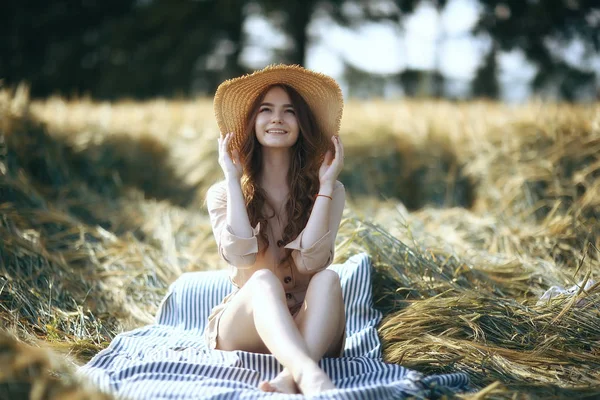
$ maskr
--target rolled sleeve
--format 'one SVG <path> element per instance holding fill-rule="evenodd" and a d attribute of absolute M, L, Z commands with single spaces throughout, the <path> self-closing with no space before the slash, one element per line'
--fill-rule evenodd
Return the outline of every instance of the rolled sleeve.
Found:
<path fill-rule="evenodd" d="M 337 234 L 342 217 L 345 204 L 345 187 L 338 181 L 332 195 L 332 202 L 330 210 L 328 225 L 328 231 L 310 247 L 302 247 L 302 238 L 304 230 L 291 242 L 284 247 L 292 250 L 291 256 L 300 273 L 307 274 L 313 274 L 327 268 L 333 261 L 335 253 L 335 242 Z"/>
<path fill-rule="evenodd" d="M 214 236 L 220 256 L 228 263 L 235 267 L 242 268 L 252 266 L 256 261 L 258 250 L 258 234 L 260 231 L 260 222 L 253 230 L 253 235 L 250 237 L 241 237 L 234 234 L 227 222 L 227 195 L 226 188 L 224 183 L 214 184 L 208 191 L 206 202 Z"/>
<path fill-rule="evenodd" d="M 292 257 L 299 271 L 306 271 L 306 273 L 311 273 L 320 271 L 330 265 L 333 259 L 334 245 L 335 238 L 332 238 L 331 231 L 329 231 L 310 247 L 306 248 L 301 248 L 301 242 L 304 230 L 302 231 L 295 240 L 286 245 L 285 248 L 292 249 Z"/>
<path fill-rule="evenodd" d="M 231 228 L 227 224 L 221 231 L 220 240 L 218 244 L 219 252 L 222 258 L 232 265 L 237 266 L 248 266 L 252 265 L 256 262 L 256 258 L 258 251 L 258 233 L 260 229 L 260 222 L 253 230 L 253 237 L 247 238 L 239 237 L 232 233 Z"/>

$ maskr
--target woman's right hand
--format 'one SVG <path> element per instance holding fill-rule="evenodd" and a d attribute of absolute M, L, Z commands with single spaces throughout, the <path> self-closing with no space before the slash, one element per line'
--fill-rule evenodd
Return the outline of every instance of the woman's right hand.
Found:
<path fill-rule="evenodd" d="M 225 175 L 225 179 L 234 179 L 239 180 L 241 177 L 243 172 L 243 168 L 239 158 L 239 153 L 237 149 L 234 149 L 232 152 L 233 160 L 228 151 L 230 141 L 233 136 L 233 133 L 228 133 L 223 137 L 219 137 L 218 142 L 219 157 L 218 160 L 221 167 Z"/>

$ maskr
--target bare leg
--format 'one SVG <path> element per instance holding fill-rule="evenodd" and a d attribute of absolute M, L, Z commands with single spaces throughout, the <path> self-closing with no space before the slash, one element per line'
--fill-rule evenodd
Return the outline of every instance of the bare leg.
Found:
<path fill-rule="evenodd" d="M 288 310 L 282 285 L 274 274 L 266 269 L 256 272 L 234 297 L 221 318 L 217 347 L 223 350 L 242 350 L 254 352 L 271 352 L 286 369 L 300 388 L 304 394 L 311 394 L 330 389 L 334 387 L 328 377 L 318 366 L 317 362 L 312 358 L 315 352 L 309 350 L 306 343 Z"/>
<path fill-rule="evenodd" d="M 303 307 L 296 318 L 298 327 L 311 353 L 311 357 L 316 361 L 320 360 L 324 355 L 337 357 L 345 329 L 345 316 L 340 279 L 336 272 L 329 270 L 323 270 L 312 277 L 308 288 Z"/>
<path fill-rule="evenodd" d="M 337 356 L 345 328 L 345 315 L 339 276 L 334 271 L 324 270 L 314 275 L 311 280 L 305 298 L 303 307 L 296 317 L 295 321 L 309 351 L 310 357 L 317 363 L 324 355 Z M 261 382 L 260 389 L 267 391 L 280 391 L 289 393 L 288 388 L 293 387 L 294 383 L 293 375 L 287 367 L 278 376 L 269 382 Z M 303 393 L 310 390 L 311 383 L 309 379 L 305 379 Z M 331 384 L 330 389 L 334 387 L 329 378 L 327 385 Z"/>

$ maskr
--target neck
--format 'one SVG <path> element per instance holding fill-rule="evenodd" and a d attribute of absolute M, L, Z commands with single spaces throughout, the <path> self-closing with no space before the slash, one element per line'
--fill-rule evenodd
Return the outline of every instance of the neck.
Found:
<path fill-rule="evenodd" d="M 279 188 L 287 190 L 287 177 L 290 164 L 290 149 L 286 148 L 263 148 L 262 160 L 261 185 L 267 191 L 274 188 Z"/>

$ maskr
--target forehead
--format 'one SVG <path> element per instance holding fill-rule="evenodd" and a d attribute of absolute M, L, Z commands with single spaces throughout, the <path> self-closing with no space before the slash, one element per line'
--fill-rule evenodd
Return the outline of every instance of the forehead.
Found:
<path fill-rule="evenodd" d="M 291 104 L 291 100 L 287 92 L 283 88 L 276 86 L 268 90 L 263 101 L 266 102 L 276 104 Z"/>

